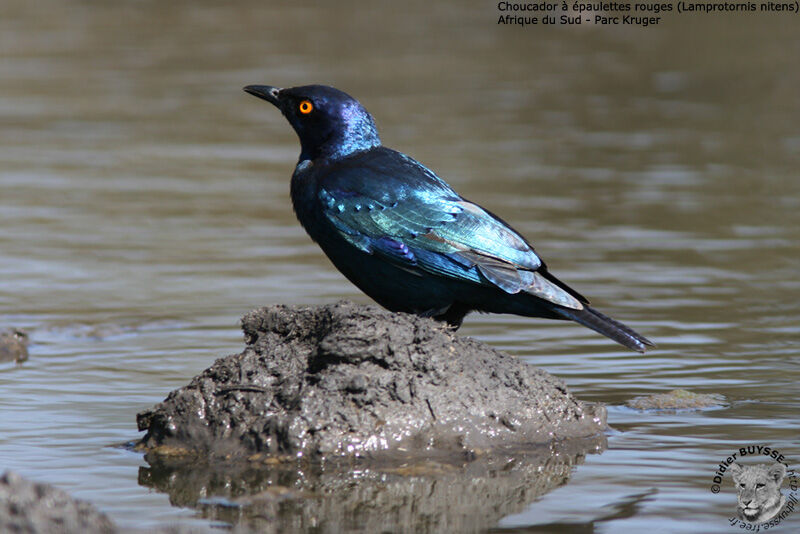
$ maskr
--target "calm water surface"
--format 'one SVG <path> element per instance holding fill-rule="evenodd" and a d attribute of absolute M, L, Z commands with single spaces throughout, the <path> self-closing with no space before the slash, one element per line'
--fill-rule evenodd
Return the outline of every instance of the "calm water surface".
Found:
<path fill-rule="evenodd" d="M 493 527 L 501 531 L 726 532 L 735 501 L 729 479 L 718 496 L 709 490 L 716 463 L 742 445 L 762 443 L 778 448 L 800 467 L 800 251 L 800 113 L 798 57 L 800 42 L 796 19 L 777 16 L 685 17 L 651 28 L 510 28 L 496 26 L 496 6 L 483 2 L 438 3 L 348 2 L 319 7 L 310 2 L 131 2 L 3 0 L 0 33 L 0 327 L 25 327 L 31 334 L 30 360 L 20 365 L 0 363 L 0 470 L 10 468 L 91 501 L 124 527 L 148 528 L 178 522 L 204 530 L 220 525 L 139 482 L 143 457 L 112 445 L 138 438 L 134 417 L 222 356 L 241 350 L 237 318 L 254 307 L 275 303 L 317 304 L 342 298 L 369 301 L 337 273 L 296 223 L 288 199 L 288 180 L 299 150 L 294 133 L 274 109 L 240 91 L 245 84 L 296 85 L 315 82 L 334 84 L 358 97 L 376 117 L 385 143 L 409 153 L 441 174 L 466 197 L 478 201 L 528 235 L 556 274 L 592 298 L 597 307 L 629 323 L 660 345 L 646 356 L 631 353 L 579 326 L 503 316 L 471 316 L 462 331 L 564 378 L 576 395 L 609 404 L 608 448 L 573 469 L 568 484 L 518 505 Z M 676 388 L 726 395 L 729 407 L 699 412 L 641 413 L 621 407 L 626 399 Z"/>

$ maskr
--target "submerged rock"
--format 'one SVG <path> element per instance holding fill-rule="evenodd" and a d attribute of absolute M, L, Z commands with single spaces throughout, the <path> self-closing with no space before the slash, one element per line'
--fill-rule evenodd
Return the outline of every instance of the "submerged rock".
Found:
<path fill-rule="evenodd" d="M 18 329 L 11 329 L 6 331 L 0 332 L 0 362 L 9 361 L 21 362 L 28 359 L 28 352 L 27 348 L 29 343 L 29 339 L 28 335 L 25 331 Z"/>
<path fill-rule="evenodd" d="M 723 407 L 725 406 L 725 400 L 724 396 L 717 394 L 703 394 L 691 392 L 683 389 L 678 389 L 665 393 L 636 397 L 625 402 L 627 406 L 634 409 L 644 411 L 696 410 Z"/>
<path fill-rule="evenodd" d="M 24 534 L 49 534 L 54 533 L 73 534 L 110 534 L 118 531 L 109 518 L 100 512 L 92 505 L 86 502 L 74 499 L 64 492 L 47 484 L 31 482 L 12 472 L 6 472 L 0 479 L 0 532 L 10 532 Z"/>
<path fill-rule="evenodd" d="M 545 372 L 474 340 L 455 336 L 448 328 L 432 320 L 406 314 L 391 313 L 376 307 L 343 302 L 319 307 L 274 306 L 249 312 L 242 321 L 247 346 L 242 353 L 221 359 L 154 408 L 137 415 L 139 429 L 148 431 L 138 446 L 159 456 L 199 455 L 215 458 L 252 458 L 360 456 L 389 452 L 428 456 L 436 452 L 476 452 L 500 446 L 539 444 L 559 439 L 592 436 L 606 429 L 605 408 L 580 402 L 567 391 L 564 383 Z"/>

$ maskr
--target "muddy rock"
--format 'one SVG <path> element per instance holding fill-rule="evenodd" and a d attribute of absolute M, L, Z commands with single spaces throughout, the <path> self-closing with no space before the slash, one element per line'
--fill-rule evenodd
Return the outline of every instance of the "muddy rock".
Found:
<path fill-rule="evenodd" d="M 247 346 L 242 353 L 220 359 L 184 387 L 174 391 L 159 405 L 138 415 L 139 429 L 148 431 L 138 446 L 160 456 L 198 455 L 203 457 L 230 458 L 361 456 L 388 452 L 429 455 L 437 451 L 474 453 L 501 446 L 547 443 L 559 439 L 592 436 L 605 429 L 605 408 L 579 402 L 566 389 L 564 383 L 548 374 L 472 339 L 458 337 L 442 324 L 412 315 L 391 313 L 377 307 L 342 302 L 319 307 L 272 306 L 250 312 L 241 320 Z"/>
<path fill-rule="evenodd" d="M 0 333 L 0 362 L 11 361 L 21 362 L 28 359 L 28 349 L 29 339 L 28 335 L 25 331 L 18 329 L 10 329 Z"/>
<path fill-rule="evenodd" d="M 89 503 L 71 498 L 67 493 L 47 484 L 31 482 L 12 472 L 6 472 L 0 479 L 0 532 L 10 532 L 24 534 L 48 534 L 52 533 L 77 534 L 110 534 L 117 531 L 111 520 Z"/>

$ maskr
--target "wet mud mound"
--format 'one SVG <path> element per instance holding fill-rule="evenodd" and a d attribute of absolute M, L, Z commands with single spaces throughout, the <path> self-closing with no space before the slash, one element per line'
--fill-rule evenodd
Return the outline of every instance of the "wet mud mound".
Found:
<path fill-rule="evenodd" d="M 0 477 L 0 532 L 26 534 L 49 534 L 54 533 L 73 534 L 110 534 L 118 531 L 109 518 L 100 512 L 92 505 L 87 502 L 74 499 L 64 492 L 47 484 L 31 482 L 12 472 L 7 472 Z"/>
<path fill-rule="evenodd" d="M 562 439 L 596 435 L 606 429 L 605 408 L 579 402 L 567 390 L 563 382 L 540 370 L 469 338 L 458 337 L 440 323 L 412 315 L 391 313 L 379 308 L 343 302 L 319 307 L 274 306 L 252 311 L 241 320 L 247 346 L 242 353 L 220 359 L 184 387 L 172 392 L 162 403 L 138 415 L 139 429 L 148 431 L 138 446 L 156 456 L 197 455 L 208 458 L 264 460 L 273 458 L 371 456 L 386 452 L 426 456 L 438 452 L 476 453 L 499 446 L 540 444 Z"/>

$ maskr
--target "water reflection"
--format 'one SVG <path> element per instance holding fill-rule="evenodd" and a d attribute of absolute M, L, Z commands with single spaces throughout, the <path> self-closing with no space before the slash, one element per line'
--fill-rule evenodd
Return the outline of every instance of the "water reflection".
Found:
<path fill-rule="evenodd" d="M 363 461 L 346 465 L 297 465 L 250 468 L 202 465 L 150 459 L 150 466 L 139 469 L 139 484 L 168 494 L 172 505 L 195 508 L 203 518 L 229 523 L 245 530 L 269 533 L 314 531 L 323 532 L 478 532 L 494 526 L 502 517 L 520 512 L 529 504 L 568 482 L 575 467 L 585 462 L 585 454 L 600 452 L 605 449 L 605 438 L 601 436 L 593 439 L 565 442 L 548 447 L 481 457 L 467 461 L 452 459 L 431 460 L 420 463 L 376 463 Z"/>
<path fill-rule="evenodd" d="M 598 516 L 590 520 L 582 521 L 578 520 L 547 523 L 539 525 L 511 526 L 520 518 L 509 517 L 500 523 L 507 528 L 498 528 L 488 529 L 486 532 L 496 534 L 500 533 L 511 534 L 535 533 L 556 534 L 592 534 L 596 532 L 604 531 L 604 524 L 632 518 L 640 514 L 647 503 L 653 501 L 658 490 L 654 488 L 648 490 L 627 495 L 595 512 Z M 523 517 L 523 521 L 528 520 Z"/>

